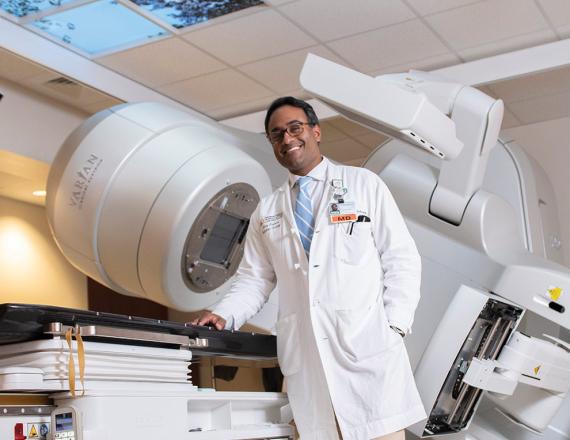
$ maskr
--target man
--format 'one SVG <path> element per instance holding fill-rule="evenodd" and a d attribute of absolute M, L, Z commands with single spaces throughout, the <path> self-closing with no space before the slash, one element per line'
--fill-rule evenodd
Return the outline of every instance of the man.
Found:
<path fill-rule="evenodd" d="M 231 290 L 212 312 L 206 312 L 193 323 L 201 325 L 210 324 L 218 328 L 238 328 L 259 310 L 277 283 L 279 294 L 279 319 L 276 325 L 278 357 L 281 369 L 287 381 L 287 390 L 297 428 L 303 440 L 330 439 L 359 440 L 404 438 L 403 428 L 425 418 L 425 412 L 417 392 L 402 337 L 409 331 L 419 298 L 420 258 L 390 192 L 378 176 L 361 168 L 334 165 L 320 154 L 321 131 L 318 119 L 309 103 L 286 96 L 273 102 L 267 111 L 265 129 L 277 160 L 290 172 L 288 181 L 272 194 L 261 201 L 251 218 L 243 259 Z"/>

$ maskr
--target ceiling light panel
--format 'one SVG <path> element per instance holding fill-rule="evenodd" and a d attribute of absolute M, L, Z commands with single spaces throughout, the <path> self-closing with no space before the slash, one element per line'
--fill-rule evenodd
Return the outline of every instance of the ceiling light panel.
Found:
<path fill-rule="evenodd" d="M 43 31 L 55 38 L 89 55 L 94 55 L 150 41 L 168 35 L 168 31 L 142 16 L 134 12 L 115 0 L 101 0 L 83 5 L 73 9 L 69 9 L 52 15 L 48 15 L 30 23 L 29 27 Z"/>
<path fill-rule="evenodd" d="M 251 7 L 262 5 L 264 2 L 260 0 L 219 0 L 215 1 L 193 0 L 130 0 L 134 3 L 159 19 L 178 29 L 184 28 Z"/>
<path fill-rule="evenodd" d="M 23 18 L 31 14 L 34 14 L 42 12 L 51 8 L 56 8 L 69 3 L 74 0 L 0 0 L 0 8 L 10 14 L 18 18 Z"/>

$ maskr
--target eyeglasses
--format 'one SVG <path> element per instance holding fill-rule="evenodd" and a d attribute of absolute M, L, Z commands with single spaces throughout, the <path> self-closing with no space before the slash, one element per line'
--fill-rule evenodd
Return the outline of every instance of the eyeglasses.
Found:
<path fill-rule="evenodd" d="M 300 136 L 304 131 L 304 125 L 312 126 L 316 125 L 312 123 L 300 122 L 293 122 L 288 125 L 285 129 L 275 129 L 270 132 L 267 137 L 271 144 L 278 144 L 282 142 L 284 137 L 285 133 L 295 137 Z"/>

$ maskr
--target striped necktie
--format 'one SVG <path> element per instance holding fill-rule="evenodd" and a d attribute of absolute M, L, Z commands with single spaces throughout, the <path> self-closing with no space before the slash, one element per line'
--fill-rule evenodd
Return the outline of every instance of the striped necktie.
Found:
<path fill-rule="evenodd" d="M 313 179 L 308 176 L 303 176 L 298 179 L 297 183 L 299 187 L 299 191 L 296 200 L 294 214 L 301 241 L 308 256 L 313 235 L 314 227 L 314 219 L 311 200 L 307 191 L 307 184 Z"/>

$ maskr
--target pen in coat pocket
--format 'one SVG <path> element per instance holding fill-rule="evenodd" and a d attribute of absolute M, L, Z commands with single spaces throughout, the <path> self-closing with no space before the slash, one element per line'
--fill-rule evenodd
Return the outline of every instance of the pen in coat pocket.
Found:
<path fill-rule="evenodd" d="M 356 221 L 351 223 L 349 231 L 349 235 L 352 235 L 354 224 L 358 222 L 370 222 L 370 218 L 367 216 L 363 215 L 359 215 Z"/>

